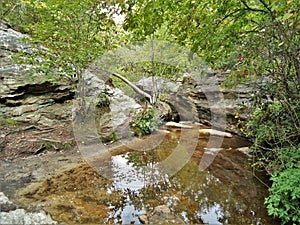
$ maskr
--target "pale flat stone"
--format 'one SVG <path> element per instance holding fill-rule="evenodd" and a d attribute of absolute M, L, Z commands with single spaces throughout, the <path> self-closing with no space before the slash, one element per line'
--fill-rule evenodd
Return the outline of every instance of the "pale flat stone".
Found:
<path fill-rule="evenodd" d="M 225 132 L 220 131 L 212 129 L 199 129 L 199 133 L 203 135 L 212 135 L 217 136 L 228 137 L 230 138 L 234 136 L 231 133 Z"/>
<path fill-rule="evenodd" d="M 168 206 L 164 205 L 158 205 L 160 206 L 156 206 L 154 210 L 155 213 L 170 214 L 171 212 L 171 211 Z"/>
<path fill-rule="evenodd" d="M 179 123 L 173 122 L 168 122 L 164 125 L 170 127 L 174 127 L 188 129 L 192 129 L 193 127 L 192 126 Z"/>

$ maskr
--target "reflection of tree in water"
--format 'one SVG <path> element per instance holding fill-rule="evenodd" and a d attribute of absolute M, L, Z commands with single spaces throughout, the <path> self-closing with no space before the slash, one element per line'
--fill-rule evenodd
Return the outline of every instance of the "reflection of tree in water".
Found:
<path fill-rule="evenodd" d="M 245 156 L 235 151 L 225 151 L 220 153 L 208 171 L 200 172 L 198 169 L 199 160 L 194 158 L 180 171 L 174 176 L 170 178 L 166 177 L 163 182 L 155 183 L 149 185 L 132 195 L 130 195 L 131 202 L 137 210 L 147 209 L 145 211 L 152 211 L 157 205 L 166 204 L 175 213 L 180 214 L 184 214 L 189 223 L 202 223 L 206 216 L 214 217 L 218 221 L 223 224 L 246 224 L 257 223 L 262 220 L 265 224 L 264 218 L 267 218 L 263 204 L 264 190 L 254 179 L 251 173 L 247 168 L 248 164 Z M 161 160 L 160 154 L 156 150 L 145 153 L 143 152 L 133 152 L 126 155 L 129 162 L 133 164 L 136 168 L 140 168 L 157 163 L 157 160 Z"/>
<path fill-rule="evenodd" d="M 157 155 L 152 151 L 147 153 L 148 152 L 139 152 L 135 151 L 128 154 L 123 155 L 124 158 L 126 158 L 128 164 L 131 163 L 134 168 L 138 170 L 143 169 L 143 167 L 147 167 L 157 163 L 159 159 Z"/>
<path fill-rule="evenodd" d="M 128 163 L 131 163 L 134 168 L 139 169 L 142 167 L 147 167 L 153 165 L 154 165 L 168 157 L 171 153 L 173 149 L 177 146 L 178 142 L 178 138 L 177 135 L 171 136 L 173 135 L 169 135 L 164 137 L 165 138 L 163 142 L 158 146 L 154 149 L 147 151 L 139 151 L 129 152 L 129 153 L 122 156 L 123 157 L 127 159 Z M 147 143 L 144 144 L 147 145 Z"/>

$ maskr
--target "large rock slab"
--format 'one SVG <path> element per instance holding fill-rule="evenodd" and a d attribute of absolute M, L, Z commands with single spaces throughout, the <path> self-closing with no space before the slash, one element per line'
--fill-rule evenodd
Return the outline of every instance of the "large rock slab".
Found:
<path fill-rule="evenodd" d="M 73 109 L 74 127 L 75 137 L 85 143 L 98 142 L 100 140 L 105 142 L 119 140 L 117 139 L 125 138 L 131 135 L 129 127 L 129 124 L 142 107 L 140 104 L 136 103 L 134 99 L 126 95 L 120 90 L 111 86 L 106 84 L 106 81 L 102 79 L 102 77 L 95 74 L 91 70 L 86 70 L 82 79 L 78 86 L 78 93 L 76 96 L 75 100 L 79 106 Z"/>
<path fill-rule="evenodd" d="M 254 83 L 250 82 L 246 84 L 239 84 L 231 88 L 226 88 L 222 87 L 222 83 L 229 73 L 218 73 L 207 73 L 208 76 L 199 81 L 194 80 L 192 77 L 186 77 L 183 81 L 181 88 L 187 92 L 189 97 L 185 101 L 190 101 L 193 107 L 193 110 L 196 114 L 196 119 L 201 123 L 211 125 L 212 118 L 217 119 L 225 114 L 226 116 L 226 125 L 225 129 L 241 134 L 241 130 L 245 121 L 249 120 L 252 112 L 252 103 L 254 87 Z M 212 112 L 213 106 L 215 108 L 213 115 Z M 218 123 L 214 125 L 218 128 Z"/>
<path fill-rule="evenodd" d="M 165 80 L 159 77 L 153 81 L 153 77 L 144 78 L 137 82 L 136 85 L 147 93 L 152 94 L 154 87 L 158 94 L 164 97 L 160 99 L 169 104 L 172 110 L 172 117 L 178 120 L 196 121 L 208 125 L 213 125 L 217 128 L 224 128 L 233 132 L 240 133 L 243 123 L 249 119 L 252 111 L 251 107 L 254 87 L 254 83 L 240 84 L 232 88 L 226 88 L 222 87 L 222 83 L 229 73 L 219 73 L 212 71 L 207 71 L 205 77 L 195 79 L 192 75 L 187 73 L 182 76 L 176 83 L 169 80 Z M 221 121 L 221 116 L 225 116 L 225 127 L 221 124 L 212 124 L 212 118 L 216 121 Z"/>
<path fill-rule="evenodd" d="M 7 24 L 0 20 L 0 90 L 0 116 L 9 117 L 13 117 L 22 122 L 27 122 L 35 118 L 33 122 L 37 122 L 42 119 L 36 119 L 35 113 L 40 109 L 56 104 L 59 104 L 73 98 L 74 92 L 73 82 L 69 77 L 65 76 L 56 68 L 52 68 L 48 71 L 43 71 L 43 64 L 44 60 L 41 56 L 42 54 L 50 54 L 41 46 L 33 46 L 28 42 L 24 40 L 29 38 L 25 35 L 14 30 Z M 23 56 L 32 57 L 41 63 L 33 65 L 22 62 Z"/>

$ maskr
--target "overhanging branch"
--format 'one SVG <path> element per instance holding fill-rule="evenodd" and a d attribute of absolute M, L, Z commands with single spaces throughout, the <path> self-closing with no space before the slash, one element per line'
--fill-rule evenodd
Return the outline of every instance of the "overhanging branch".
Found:
<path fill-rule="evenodd" d="M 151 104 L 155 103 L 155 99 L 147 93 L 142 90 L 134 84 L 121 75 L 117 73 L 113 72 L 108 72 L 112 75 L 120 79 L 133 89 L 135 92 L 143 96 L 147 99 L 148 99 Z"/>

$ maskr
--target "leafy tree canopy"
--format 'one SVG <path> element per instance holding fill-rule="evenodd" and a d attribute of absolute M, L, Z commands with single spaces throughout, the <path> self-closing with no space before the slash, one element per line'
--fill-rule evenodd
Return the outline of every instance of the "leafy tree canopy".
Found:
<path fill-rule="evenodd" d="M 95 0 L 5 0 L 1 0 L 1 10 L 0 15 L 16 29 L 28 34 L 33 40 L 41 43 L 50 49 L 55 57 L 51 60 L 58 60 L 57 64 L 66 68 L 78 70 L 77 73 L 91 61 L 106 50 L 112 48 L 117 45 L 119 31 L 113 19 L 113 15 L 119 13 L 117 2 L 111 2 Z"/>
<path fill-rule="evenodd" d="M 174 42 L 188 48 L 197 54 L 213 68 L 225 70 L 230 68 L 231 74 L 225 81 L 224 85 L 233 85 L 250 78 L 264 80 L 258 83 L 259 89 L 255 96 L 255 109 L 252 119 L 248 124 L 247 129 L 248 135 L 254 139 L 254 149 L 260 164 L 264 165 L 268 171 L 273 171 L 272 176 L 273 184 L 270 190 L 270 196 L 266 201 L 270 214 L 282 218 L 284 223 L 292 222 L 296 224 L 300 223 L 299 194 L 299 182 L 294 180 L 299 176 L 300 108 L 300 44 L 300 2 L 293 0 L 280 0 L 276 1 L 266 0 L 205 0 L 201 1 L 189 0 L 120 0 L 116 1 L 96 0 L 1 0 L 0 5 L 0 18 L 6 20 L 15 28 L 30 35 L 35 40 L 50 48 L 51 53 L 45 67 L 50 68 L 56 67 L 64 68 L 67 73 L 74 72 L 78 74 L 94 59 L 105 51 L 128 41 L 143 40 L 150 38 Z M 144 69 L 149 75 L 155 66 L 141 64 L 141 68 L 123 68 L 124 72 L 133 73 Z M 112 16 L 122 14 L 126 15 L 123 30 L 115 24 Z M 148 122 L 141 121 L 140 127 L 147 129 Z"/>
<path fill-rule="evenodd" d="M 129 0 L 125 9 L 127 16 L 126 22 L 124 28 L 134 33 L 135 39 L 144 39 L 152 35 L 156 37 L 171 40 L 188 47 L 216 68 L 231 68 L 239 62 L 250 64 L 261 55 L 262 52 L 268 53 L 271 44 L 275 46 L 289 45 L 290 48 L 298 49 L 300 27 L 299 20 L 299 1 L 287 1 L 283 0 L 270 2 L 265 0 L 244 0 L 238 1 L 234 0 L 224 1 L 196 1 L 186 0 L 182 1 L 160 0 L 147 1 L 145 0 Z M 267 46 L 265 42 L 270 42 Z"/>

